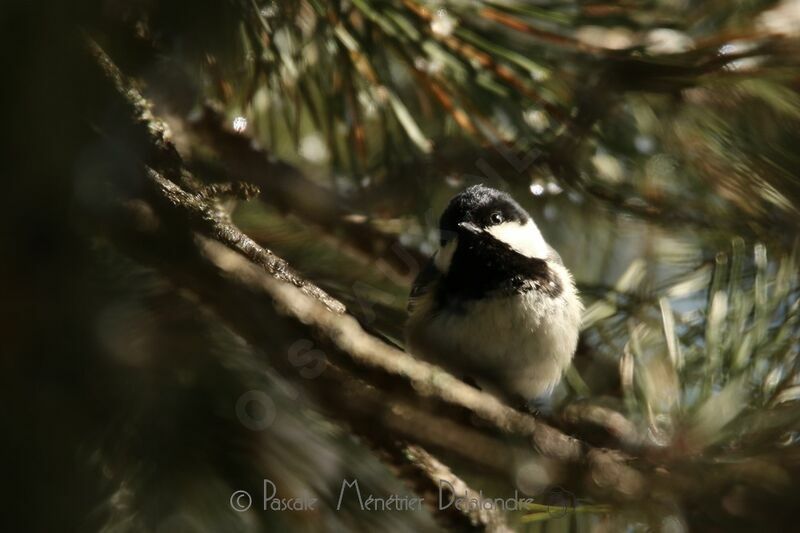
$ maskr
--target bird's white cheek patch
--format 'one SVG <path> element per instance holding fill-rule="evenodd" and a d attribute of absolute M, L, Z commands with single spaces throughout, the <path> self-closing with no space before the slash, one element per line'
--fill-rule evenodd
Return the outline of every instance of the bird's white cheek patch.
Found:
<path fill-rule="evenodd" d="M 523 225 L 516 222 L 508 222 L 489 227 L 487 231 L 492 234 L 495 238 L 506 243 L 518 252 L 528 257 L 544 259 L 549 255 L 549 249 L 537 226 L 532 220 Z"/>
<path fill-rule="evenodd" d="M 448 272 L 453 255 L 457 247 L 458 241 L 457 237 L 454 237 L 443 247 L 437 252 L 434 259 L 434 263 L 439 272 L 444 273 Z"/>

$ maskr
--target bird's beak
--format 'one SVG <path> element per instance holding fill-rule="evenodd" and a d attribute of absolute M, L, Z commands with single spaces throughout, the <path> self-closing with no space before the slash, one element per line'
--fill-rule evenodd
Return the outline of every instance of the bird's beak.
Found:
<path fill-rule="evenodd" d="M 481 229 L 469 222 L 462 222 L 458 224 L 458 226 L 464 229 L 473 234 L 478 235 L 482 233 Z"/>

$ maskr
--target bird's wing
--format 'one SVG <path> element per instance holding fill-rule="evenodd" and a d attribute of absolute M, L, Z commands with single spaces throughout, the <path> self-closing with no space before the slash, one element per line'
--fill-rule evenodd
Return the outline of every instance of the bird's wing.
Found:
<path fill-rule="evenodd" d="M 423 298 L 435 289 L 437 283 L 440 279 L 442 274 L 436 267 L 433 260 L 429 260 L 423 269 L 419 272 L 414 281 L 412 286 L 407 305 L 407 310 L 410 314 L 414 311 Z"/>

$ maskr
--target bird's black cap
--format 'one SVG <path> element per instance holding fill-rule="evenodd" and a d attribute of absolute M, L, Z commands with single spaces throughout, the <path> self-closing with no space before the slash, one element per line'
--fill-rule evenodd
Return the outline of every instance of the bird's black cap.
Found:
<path fill-rule="evenodd" d="M 493 215 L 499 214 L 503 222 L 515 221 L 524 224 L 532 217 L 507 193 L 482 185 L 473 185 L 452 198 L 440 219 L 441 244 L 443 245 L 459 232 L 459 224 L 467 222 L 481 228 L 485 228 L 498 222 L 492 220 Z"/>

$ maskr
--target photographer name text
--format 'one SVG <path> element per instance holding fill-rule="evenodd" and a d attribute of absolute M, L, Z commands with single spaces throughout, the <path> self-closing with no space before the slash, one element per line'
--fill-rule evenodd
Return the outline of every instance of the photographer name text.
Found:
<path fill-rule="evenodd" d="M 534 499 L 529 497 L 521 497 L 515 489 L 513 497 L 505 498 L 484 498 L 482 492 L 457 491 L 451 482 L 439 479 L 436 505 L 439 511 L 453 507 L 461 512 L 496 509 L 507 511 L 524 510 L 526 505 L 534 503 Z M 391 511 L 418 511 L 422 509 L 425 502 L 424 498 L 408 495 L 391 494 L 386 496 L 378 496 L 362 491 L 357 479 L 344 479 L 341 484 L 335 509 L 339 511 L 350 501 L 356 501 L 360 510 L 380 512 Z M 274 482 L 265 478 L 257 507 L 264 511 L 284 512 L 289 511 L 314 511 L 319 503 L 317 498 L 304 496 L 287 498 L 280 496 Z M 254 499 L 250 492 L 238 489 L 230 496 L 230 506 L 234 511 L 244 512 L 254 508 Z"/>

